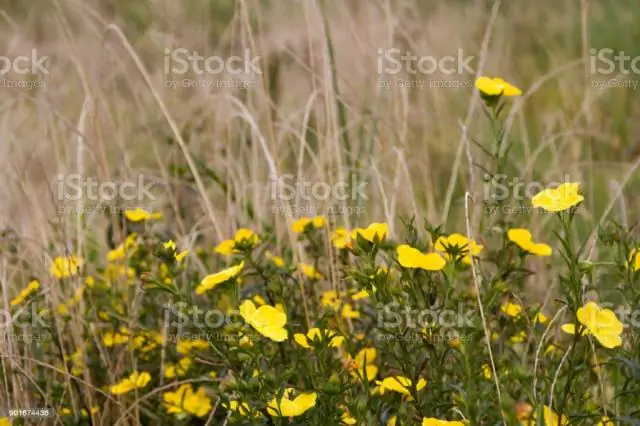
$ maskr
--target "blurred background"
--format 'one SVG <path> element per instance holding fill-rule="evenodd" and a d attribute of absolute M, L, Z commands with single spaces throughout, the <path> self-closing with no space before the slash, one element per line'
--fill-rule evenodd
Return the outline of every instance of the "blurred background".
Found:
<path fill-rule="evenodd" d="M 640 151 L 640 76 L 629 69 L 635 56 L 640 56 L 640 4 L 635 0 L 500 1 L 366 0 L 181 0 L 0 0 L 0 44 L 4 71 L 0 94 L 0 226 L 32 242 L 35 255 L 62 233 L 69 242 L 79 229 L 79 211 L 90 237 L 100 242 L 114 212 L 123 207 L 141 206 L 169 216 L 173 234 L 216 241 L 229 237 L 238 226 L 273 227 L 283 233 L 292 219 L 301 215 L 327 214 L 335 224 L 350 226 L 375 221 L 388 221 L 394 234 L 403 216 L 445 225 L 452 231 L 464 222 L 464 191 L 472 192 L 479 207 L 484 193 L 482 178 L 487 160 L 479 146 L 490 146 L 492 134 L 473 83 L 478 75 L 499 76 L 523 90 L 523 96 L 509 100 L 503 114 L 512 146 L 508 177 L 524 183 L 582 181 L 586 198 L 585 219 L 595 225 L 605 213 L 624 224 L 637 221 L 640 202 L 638 158 Z M 294 191 L 284 197 L 272 187 L 276 180 L 331 185 L 356 179 L 365 183 L 364 195 L 342 200 Z M 411 67 L 391 61 L 404 53 L 438 60 L 451 56 L 452 74 L 440 67 L 432 72 L 411 73 Z M 104 185 L 132 183 L 136 191 L 149 184 L 152 195 L 112 196 Z M 212 60 L 203 73 L 185 58 L 193 53 Z M 632 59 L 609 69 L 605 59 L 621 52 Z M 91 197 L 85 183 L 94 182 L 105 192 Z M 471 70 L 458 67 L 460 55 L 468 57 Z M 515 223 L 531 221 L 529 214 L 510 217 Z M 43 67 L 30 67 L 46 56 Z M 17 57 L 29 57 L 15 68 Z"/>

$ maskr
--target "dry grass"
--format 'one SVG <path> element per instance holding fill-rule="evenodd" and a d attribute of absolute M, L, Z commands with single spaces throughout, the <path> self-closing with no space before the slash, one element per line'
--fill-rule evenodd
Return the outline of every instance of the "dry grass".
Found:
<path fill-rule="evenodd" d="M 481 218 L 482 173 L 478 168 L 471 187 L 469 159 L 484 163 L 483 155 L 465 136 L 488 137 L 479 99 L 472 89 L 381 89 L 377 82 L 377 49 L 395 47 L 438 57 L 456 54 L 457 48 L 476 57 L 485 75 L 499 75 L 525 89 L 525 95 L 511 105 L 509 135 L 516 143 L 510 174 L 526 181 L 550 182 L 567 176 L 585 183 L 590 224 L 599 224 L 606 209 L 610 217 L 630 223 L 640 220 L 636 153 L 640 135 L 640 110 L 636 91 L 621 88 L 604 90 L 593 88 L 587 48 L 608 47 L 633 52 L 639 29 L 625 18 L 640 10 L 636 3 L 616 6 L 604 1 L 510 1 L 499 4 L 491 27 L 492 2 L 386 0 L 370 1 L 188 1 L 160 0 L 151 2 L 54 0 L 39 3 L 0 1 L 0 46 L 8 57 L 36 52 L 50 57 L 45 90 L 1 88 L 0 98 L 0 229 L 12 229 L 21 241 L 15 262 L 5 254 L 0 255 L 0 275 L 5 308 L 12 293 L 26 281 L 24 263 L 46 275 L 45 260 L 81 245 L 89 251 L 103 246 L 110 215 L 97 212 L 78 220 L 76 215 L 61 212 L 62 204 L 56 197 L 56 176 L 77 173 L 102 181 L 147 179 L 155 182 L 156 201 L 141 203 L 165 214 L 175 226 L 168 231 L 186 244 L 214 244 L 245 224 L 257 230 L 272 225 L 285 240 L 294 241 L 288 230 L 295 211 L 282 216 L 274 214 L 269 183 L 271 176 L 290 173 L 313 182 L 340 182 L 353 173 L 368 183 L 363 216 L 337 214 L 332 221 L 349 226 L 378 220 L 389 222 L 392 234 L 401 231 L 400 216 L 464 230 L 465 190 L 475 195 L 476 220 Z M 264 71 L 256 90 L 166 88 L 165 81 L 182 77 L 165 75 L 163 49 L 182 47 L 224 57 L 247 49 L 263 58 Z M 0 354 L 19 369 L 37 361 L 26 347 L 19 355 L 9 340 L 0 341 Z M 30 406 L 27 393 L 0 396 L 0 406 Z M 46 297 L 52 305 L 73 293 L 73 289 L 50 287 Z M 30 381 L 28 373 L 2 377 L 21 389 Z M 421 79 L 473 81 L 474 75 L 451 76 L 436 74 Z M 531 286 L 536 298 L 545 297 L 547 286 L 535 281 Z M 100 392 L 89 383 L 77 382 L 90 395 Z M 85 326 L 83 318 L 74 318 L 78 330 Z M 316 200 L 318 214 L 329 206 Z M 603 16 L 614 16 L 616 24 L 607 24 Z M 554 278 L 541 272 L 539 281 Z M 78 335 L 63 337 L 81 343 Z M 123 415 L 121 424 L 134 422 Z M 122 200 L 105 204 L 120 207 Z M 124 369 L 120 364 L 106 374 Z M 355 207 L 350 199 L 342 207 Z"/>

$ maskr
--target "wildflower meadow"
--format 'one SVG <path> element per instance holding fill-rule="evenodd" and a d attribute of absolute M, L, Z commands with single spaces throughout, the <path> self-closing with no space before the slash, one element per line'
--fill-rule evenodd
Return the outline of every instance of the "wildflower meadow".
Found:
<path fill-rule="evenodd" d="M 640 425 L 640 159 L 638 25 L 640 6 L 632 1 L 471 1 L 169 0 L 0 1 L 2 16 L 0 70 L 0 177 L 0 425 L 258 425 L 475 426 Z"/>

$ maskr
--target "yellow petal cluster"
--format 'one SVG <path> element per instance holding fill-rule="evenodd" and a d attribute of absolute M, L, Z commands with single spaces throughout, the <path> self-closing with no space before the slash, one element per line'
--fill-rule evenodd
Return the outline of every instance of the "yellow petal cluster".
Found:
<path fill-rule="evenodd" d="M 163 215 L 160 213 L 152 213 L 142 208 L 138 207 L 133 209 L 126 209 L 125 214 L 126 219 L 132 222 L 138 222 L 150 220 L 155 220 L 162 219 Z"/>
<path fill-rule="evenodd" d="M 366 228 L 357 228 L 351 231 L 350 236 L 351 240 L 356 240 L 358 235 L 359 235 L 366 240 L 374 244 L 377 241 L 383 241 L 386 239 L 388 232 L 388 225 L 385 223 L 380 223 L 374 222 Z"/>
<path fill-rule="evenodd" d="M 406 377 L 402 376 L 392 376 L 384 378 L 382 381 L 376 381 L 376 383 L 380 388 L 380 393 L 383 394 L 387 391 L 391 391 L 399 393 L 405 395 L 409 400 L 413 400 L 411 395 L 410 390 L 412 386 L 412 380 Z M 423 378 L 420 378 L 416 385 L 416 390 L 419 391 L 425 387 L 427 383 Z"/>
<path fill-rule="evenodd" d="M 302 393 L 294 398 L 292 398 L 294 391 L 292 388 L 287 388 L 279 401 L 276 395 L 267 405 L 267 411 L 271 416 L 282 417 L 296 417 L 301 415 L 316 405 L 317 395 L 315 392 L 307 393 Z"/>
<path fill-rule="evenodd" d="M 533 242 L 531 233 L 527 229 L 521 228 L 515 228 L 508 230 L 507 235 L 509 240 L 518 246 L 524 251 L 539 256 L 550 256 L 552 253 L 552 249 L 549 245 L 542 243 L 537 243 Z"/>
<path fill-rule="evenodd" d="M 429 271 L 437 271 L 443 269 L 447 262 L 437 253 L 428 253 L 426 254 L 408 245 L 401 245 L 396 248 L 398 261 L 403 268 L 417 268 Z"/>
<path fill-rule="evenodd" d="M 268 305 L 264 305 L 257 308 L 251 300 L 246 300 L 239 306 L 240 313 L 244 320 L 248 324 L 265 337 L 277 342 L 281 342 L 287 339 L 288 333 L 284 327 L 287 322 L 287 317 L 285 313 L 275 307 Z"/>
<path fill-rule="evenodd" d="M 30 296 L 37 291 L 40 287 L 40 283 L 36 280 L 32 280 L 25 289 L 24 289 L 10 302 L 10 306 L 13 307 L 20 305 Z"/>
<path fill-rule="evenodd" d="M 175 414 L 176 416 L 188 414 L 198 417 L 203 417 L 209 414 L 212 409 L 211 399 L 202 386 L 195 393 L 191 384 L 183 384 L 176 391 L 163 393 L 163 404 L 169 414 Z"/>
<path fill-rule="evenodd" d="M 562 184 L 556 188 L 548 188 L 535 195 L 532 199 L 532 204 L 534 207 L 541 208 L 549 212 L 558 212 L 566 210 L 578 204 L 584 200 L 583 196 L 579 194 L 579 183 L 573 182 L 575 183 L 566 183 Z"/>
<path fill-rule="evenodd" d="M 124 379 L 117 384 L 110 387 L 110 392 L 115 395 L 120 395 L 125 394 L 135 389 L 143 388 L 149 383 L 151 379 L 151 375 L 147 372 L 140 372 L 142 373 L 134 372 L 128 377 Z"/>
<path fill-rule="evenodd" d="M 422 426 L 466 426 L 466 423 L 465 423 L 461 421 L 452 421 L 442 420 L 434 418 L 423 418 L 422 422 Z"/>
<path fill-rule="evenodd" d="M 589 302 L 577 310 L 577 318 L 579 322 L 585 329 L 584 333 L 593 335 L 604 347 L 610 349 L 618 347 L 622 345 L 622 340 L 621 335 L 623 331 L 623 325 L 618 319 L 614 312 L 608 309 L 602 309 L 594 302 Z M 564 324 L 561 329 L 568 334 L 576 334 L 576 324 Z"/>
<path fill-rule="evenodd" d="M 293 222 L 291 229 L 294 233 L 299 234 L 304 232 L 308 227 L 313 228 L 321 228 L 325 225 L 325 220 L 323 216 L 317 216 L 315 217 L 302 217 Z"/>
<path fill-rule="evenodd" d="M 483 94 L 490 97 L 497 96 L 505 96 L 509 97 L 522 95 L 522 91 L 518 88 L 508 83 L 501 78 L 493 78 L 482 76 L 475 81 L 476 88 Z"/>
<path fill-rule="evenodd" d="M 301 333 L 294 334 L 294 340 L 301 346 L 307 349 L 313 349 L 309 342 L 313 343 L 322 341 L 326 338 L 328 342 L 329 347 L 339 347 L 344 341 L 344 337 L 337 334 L 337 332 L 330 330 L 321 330 L 318 328 L 311 328 L 306 335 Z"/>
<path fill-rule="evenodd" d="M 53 259 L 49 269 L 50 273 L 54 278 L 59 279 L 72 277 L 78 275 L 80 269 L 84 263 L 83 259 L 80 258 L 74 255 L 69 256 L 59 256 Z"/>
<path fill-rule="evenodd" d="M 257 234 L 253 232 L 253 230 L 246 228 L 241 228 L 236 231 L 234 238 L 222 241 L 214 250 L 217 253 L 225 255 L 232 255 L 240 252 L 239 248 L 245 246 L 255 247 L 259 242 L 259 238 Z"/>
<path fill-rule="evenodd" d="M 437 239 L 434 248 L 439 251 L 445 254 L 449 260 L 453 260 L 460 259 L 464 264 L 471 265 L 471 256 L 478 256 L 484 247 L 485 246 L 477 244 L 475 240 L 469 239 L 465 236 L 459 233 L 455 233 L 448 236 L 442 236 Z M 453 259 L 452 252 L 456 252 L 456 259 Z"/>
<path fill-rule="evenodd" d="M 195 290 L 196 294 L 202 295 L 202 294 L 213 289 L 219 285 L 237 276 L 241 272 L 244 267 L 244 261 L 239 264 L 225 269 L 217 273 L 206 276 L 196 288 Z"/>

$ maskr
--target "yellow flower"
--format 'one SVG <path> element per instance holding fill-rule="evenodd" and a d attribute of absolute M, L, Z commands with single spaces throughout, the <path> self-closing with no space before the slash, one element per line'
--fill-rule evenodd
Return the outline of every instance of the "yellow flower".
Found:
<path fill-rule="evenodd" d="M 607 416 L 603 416 L 596 426 L 615 426 L 615 422 L 608 417 Z"/>
<path fill-rule="evenodd" d="M 50 266 L 50 274 L 57 279 L 66 278 L 72 277 L 78 275 L 80 267 L 84 264 L 84 260 L 74 255 L 72 255 L 68 257 L 57 256 L 52 262 Z"/>
<path fill-rule="evenodd" d="M 84 355 L 80 348 L 73 353 L 73 354 L 63 357 L 64 361 L 71 363 L 71 373 L 75 376 L 79 376 L 83 373 L 85 365 L 84 359 Z"/>
<path fill-rule="evenodd" d="M 200 295 L 206 292 L 215 288 L 220 284 L 225 282 L 237 276 L 241 272 L 244 267 L 244 260 L 240 264 L 227 268 L 217 273 L 206 276 L 196 288 L 195 292 Z"/>
<path fill-rule="evenodd" d="M 584 200 L 583 196 L 579 194 L 579 187 L 580 183 L 565 183 L 556 188 L 549 188 L 542 191 L 535 195 L 532 199 L 532 204 L 534 207 L 541 208 L 549 212 L 559 212 L 570 208 L 578 204 Z"/>
<path fill-rule="evenodd" d="M 539 256 L 550 256 L 552 253 L 552 249 L 549 245 L 542 243 L 534 243 L 532 240 L 532 235 L 527 229 L 521 228 L 515 228 L 509 230 L 507 234 L 509 240 L 519 246 L 524 251 Z"/>
<path fill-rule="evenodd" d="M 63 415 L 72 415 L 73 413 L 70 408 L 64 407 L 59 412 Z M 90 408 L 90 414 L 96 414 L 100 412 L 100 407 L 96 406 L 94 406 Z M 80 412 L 83 418 L 87 418 L 89 417 L 89 413 L 86 409 L 82 408 Z M 2 426 L 2 423 L 0 419 L 0 426 Z"/>
<path fill-rule="evenodd" d="M 629 262 L 630 267 L 635 271 L 639 271 L 640 269 L 640 249 L 636 249 L 638 248 L 632 250 L 630 255 Z"/>
<path fill-rule="evenodd" d="M 88 288 L 93 288 L 95 285 L 95 278 L 91 276 L 87 276 L 85 280 L 85 283 Z"/>
<path fill-rule="evenodd" d="M 310 265 L 305 263 L 301 263 L 300 265 L 300 269 L 303 274 L 304 275 L 310 278 L 315 279 L 322 279 L 323 277 L 315 268 L 313 265 Z"/>
<path fill-rule="evenodd" d="M 474 81 L 476 88 L 483 94 L 487 96 L 518 96 L 522 94 L 522 91 L 518 88 L 506 82 L 500 78 L 491 78 L 483 76 Z"/>
<path fill-rule="evenodd" d="M 546 324 L 549 320 L 549 319 L 546 315 L 541 312 L 538 312 L 536 315 L 535 319 L 537 323 L 542 324 Z"/>
<path fill-rule="evenodd" d="M 493 376 L 491 367 L 487 364 L 483 364 L 482 369 L 483 377 L 487 380 L 491 380 Z"/>
<path fill-rule="evenodd" d="M 90 414 L 96 414 L 100 412 L 100 407 L 98 406 L 94 406 L 90 408 Z M 82 409 L 84 410 L 81 410 L 82 414 L 88 417 L 88 414 L 84 414 L 86 413 L 86 410 Z"/>
<path fill-rule="evenodd" d="M 275 255 L 273 255 L 270 251 L 266 251 L 265 254 L 266 258 L 271 260 L 274 264 L 277 267 L 281 268 L 285 266 L 285 262 L 283 258 L 279 256 Z"/>
<path fill-rule="evenodd" d="M 163 244 L 163 246 L 166 250 L 170 250 L 173 253 L 174 257 L 178 263 L 180 262 L 188 255 L 189 251 L 187 250 L 183 251 L 179 253 L 177 252 L 177 248 L 175 242 L 172 240 L 170 240 Z"/>
<path fill-rule="evenodd" d="M 509 342 L 512 343 L 521 343 L 528 339 L 527 333 L 524 329 L 516 334 L 509 338 Z"/>
<path fill-rule="evenodd" d="M 545 425 L 561 426 L 568 425 L 568 419 L 563 415 L 561 420 L 556 413 L 553 412 L 551 408 L 545 405 L 543 408 L 543 416 Z M 521 422 L 521 426 L 533 426 L 537 425 L 536 416 L 538 410 L 531 410 L 531 419 Z"/>
<path fill-rule="evenodd" d="M 396 426 L 397 421 L 397 417 L 394 415 L 387 420 L 386 426 Z"/>
<path fill-rule="evenodd" d="M 120 261 L 125 259 L 136 247 L 138 243 L 138 235 L 135 233 L 131 233 L 126 237 L 125 242 L 121 244 L 116 248 L 110 251 L 107 255 L 107 261 L 112 262 Z"/>
<path fill-rule="evenodd" d="M 239 308 L 242 318 L 257 331 L 264 336 L 276 342 L 281 342 L 287 339 L 288 333 L 284 327 L 287 322 L 287 317 L 285 313 L 272 306 L 266 305 L 256 308 L 254 304 L 251 300 L 245 300 Z"/>
<path fill-rule="evenodd" d="M 102 338 L 103 344 L 107 347 L 112 347 L 121 345 L 127 343 L 129 340 L 130 335 L 129 330 L 125 327 L 121 327 L 116 331 L 106 331 Z"/>
<path fill-rule="evenodd" d="M 342 227 L 338 227 L 331 235 L 331 241 L 334 247 L 338 249 L 351 248 L 351 238 L 349 233 L 346 228 Z"/>
<path fill-rule="evenodd" d="M 233 240 L 223 240 L 214 250 L 215 252 L 220 254 L 227 255 L 231 255 L 235 253 L 239 253 L 241 251 L 236 249 L 235 248 L 235 241 Z"/>
<path fill-rule="evenodd" d="M 368 298 L 372 295 L 366 290 L 364 289 L 359 291 L 352 294 L 351 297 L 352 300 L 356 301 Z M 375 286 L 372 290 L 373 293 L 377 292 L 376 291 Z"/>
<path fill-rule="evenodd" d="M 360 312 L 356 310 L 354 310 L 351 304 L 347 303 L 345 303 L 341 311 L 341 316 L 346 319 L 352 319 L 359 318 L 360 316 Z"/>
<path fill-rule="evenodd" d="M 156 331 L 143 331 L 133 338 L 133 347 L 140 350 L 142 352 L 148 352 L 163 344 L 164 342 L 164 338 L 161 334 Z"/>
<path fill-rule="evenodd" d="M 586 329 L 585 334 L 591 334 L 606 348 L 611 349 L 622 345 L 622 340 L 621 335 L 623 331 L 623 326 L 616 316 L 614 312 L 608 309 L 602 309 L 594 302 L 589 302 L 577 310 L 577 319 Z M 564 324 L 561 329 L 568 334 L 576 334 L 576 324 Z"/>
<path fill-rule="evenodd" d="M 125 394 L 135 389 L 143 388 L 149 383 L 151 379 L 151 375 L 147 372 L 137 373 L 139 372 L 133 372 L 129 377 L 124 379 L 117 384 L 110 387 L 110 392 L 115 395 Z"/>
<path fill-rule="evenodd" d="M 56 311 L 58 315 L 63 316 L 69 316 L 70 314 L 69 307 L 63 303 L 64 304 L 60 304 L 56 307 Z"/>
<path fill-rule="evenodd" d="M 374 363 L 377 357 L 377 350 L 374 348 L 364 348 L 356 354 L 355 359 L 348 356 L 346 361 L 347 367 L 351 373 L 351 375 L 360 380 L 364 380 L 371 381 L 375 379 L 379 371 L 378 367 Z"/>
<path fill-rule="evenodd" d="M 341 416 L 340 420 L 343 425 L 354 425 L 358 422 L 357 421 L 348 411 L 345 411 Z"/>
<path fill-rule="evenodd" d="M 190 367 L 192 363 L 192 359 L 187 357 L 182 359 L 176 364 L 170 364 L 172 363 L 167 364 L 165 368 L 164 377 L 168 378 L 172 378 L 181 377 L 185 376 Z"/>
<path fill-rule="evenodd" d="M 204 340 L 200 339 L 196 340 L 184 340 L 180 339 L 176 346 L 176 349 L 178 353 L 185 355 L 189 354 L 193 350 L 204 350 L 209 348 L 210 346 L 208 342 Z"/>
<path fill-rule="evenodd" d="M 366 240 L 372 243 L 376 243 L 376 240 L 381 242 L 385 240 L 388 233 L 388 225 L 385 223 L 372 223 L 366 228 L 357 228 L 351 231 L 350 235 L 352 240 L 356 240 L 358 235 L 359 235 Z"/>
<path fill-rule="evenodd" d="M 328 347 L 339 347 L 344 341 L 344 337 L 337 335 L 337 332 L 329 330 L 324 330 L 322 331 L 318 328 L 311 328 L 306 335 L 299 333 L 294 334 L 294 340 L 301 346 L 307 349 L 313 348 L 308 344 L 311 342 L 322 341 L 325 336 L 329 340 Z"/>
<path fill-rule="evenodd" d="M 316 405 L 317 395 L 315 392 L 307 393 L 302 393 L 293 399 L 291 399 L 293 392 L 293 388 L 287 388 L 279 402 L 277 396 L 275 397 L 268 403 L 267 408 L 268 413 L 272 416 L 289 417 L 298 417 Z"/>
<path fill-rule="evenodd" d="M 292 231 L 297 234 L 304 232 L 307 228 L 307 226 L 311 226 L 313 228 L 322 228 L 325 223 L 324 217 L 320 216 L 312 217 L 302 217 L 292 223 Z"/>
<path fill-rule="evenodd" d="M 401 245 L 397 247 L 397 255 L 399 264 L 406 268 L 418 268 L 430 271 L 437 271 L 442 269 L 446 264 L 445 260 L 437 253 L 430 253 L 426 254 L 421 252 L 418 250 L 407 245 Z"/>
<path fill-rule="evenodd" d="M 225 240 L 220 243 L 214 250 L 217 253 L 225 255 L 231 255 L 240 252 L 239 247 L 245 246 L 249 246 L 253 247 L 259 243 L 259 237 L 251 229 L 245 228 L 239 228 L 237 231 L 233 239 Z"/>
<path fill-rule="evenodd" d="M 245 402 L 239 402 L 235 400 L 231 401 L 230 401 L 229 405 L 223 403 L 223 406 L 234 412 L 236 412 L 245 417 L 249 415 L 251 411 L 249 405 Z M 259 414 L 256 414 L 255 417 L 259 417 Z"/>
<path fill-rule="evenodd" d="M 105 277 L 107 281 L 119 282 L 121 281 L 126 282 L 131 285 L 135 284 L 134 278 L 136 274 L 135 270 L 132 268 L 122 264 L 108 264 L 105 273 Z"/>
<path fill-rule="evenodd" d="M 518 317 L 521 314 L 522 310 L 522 306 L 516 303 L 508 302 L 506 302 L 501 305 L 501 311 L 507 315 L 514 318 Z"/>
<path fill-rule="evenodd" d="M 0 417 L 0 426 L 11 426 L 11 420 L 5 417 Z"/>
<path fill-rule="evenodd" d="M 253 343 L 251 339 L 248 335 L 242 333 L 238 333 L 238 345 L 242 347 L 252 347 Z"/>
<path fill-rule="evenodd" d="M 237 230 L 234 239 L 235 243 L 239 245 L 249 245 L 254 246 L 259 243 L 259 238 L 257 234 L 253 230 L 246 228 L 241 228 Z"/>
<path fill-rule="evenodd" d="M 380 388 L 380 393 L 383 394 L 387 391 L 392 391 L 400 393 L 408 397 L 409 401 L 413 400 L 411 395 L 410 390 L 412 386 L 412 381 L 408 378 L 401 376 L 392 376 L 384 378 L 382 381 L 376 381 L 376 383 Z M 425 387 L 427 382 L 421 377 L 416 385 L 416 390 L 419 391 Z"/>
<path fill-rule="evenodd" d="M 32 280 L 25 289 L 24 289 L 10 302 L 10 306 L 13 307 L 21 304 L 30 296 L 37 291 L 40 287 L 40 283 L 36 280 Z"/>
<path fill-rule="evenodd" d="M 446 237 L 442 236 L 437 239 L 435 245 L 434 244 L 435 249 L 445 254 L 449 260 L 452 260 L 452 254 L 455 254 L 455 259 L 461 259 L 462 262 L 469 265 L 471 264 L 471 256 L 478 256 L 484 247 L 485 246 L 477 244 L 475 240 L 469 239 L 465 236 L 457 232 Z"/>
<path fill-rule="evenodd" d="M 134 222 L 138 222 L 150 220 L 162 219 L 163 215 L 160 213 L 151 213 L 144 209 L 139 207 L 133 209 L 127 209 L 125 212 L 125 216 L 129 221 Z"/>
<path fill-rule="evenodd" d="M 321 305 L 324 307 L 328 307 L 335 310 L 340 306 L 340 298 L 344 296 L 342 293 L 338 293 L 333 290 L 328 290 L 322 294 L 321 301 Z"/>
<path fill-rule="evenodd" d="M 558 356 L 562 351 L 562 349 L 556 345 L 552 343 L 545 349 L 544 355 L 548 355 L 552 357 L 554 356 Z"/>
<path fill-rule="evenodd" d="M 423 418 L 422 422 L 422 426 L 465 426 L 465 423 L 461 421 L 452 421 L 442 420 L 434 418 Z"/>
<path fill-rule="evenodd" d="M 175 392 L 167 392 L 163 394 L 163 404 L 168 413 L 178 416 L 188 414 L 198 417 L 203 417 L 209 414 L 212 409 L 211 399 L 207 394 L 204 388 L 200 387 L 195 393 L 191 384 L 183 384 Z"/>

